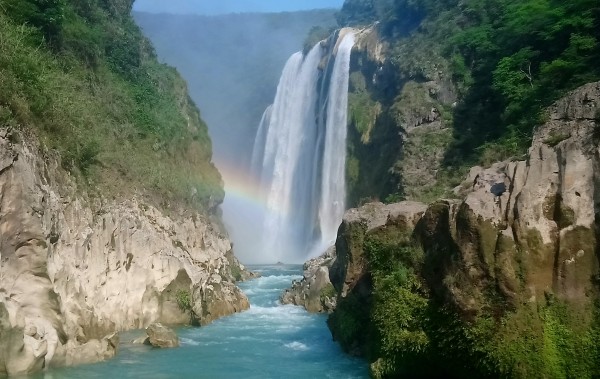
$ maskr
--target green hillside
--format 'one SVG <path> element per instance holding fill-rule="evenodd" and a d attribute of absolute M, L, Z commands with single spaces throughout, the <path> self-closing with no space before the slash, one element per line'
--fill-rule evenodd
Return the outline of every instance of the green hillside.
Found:
<path fill-rule="evenodd" d="M 600 115 L 595 94 L 581 90 L 567 97 L 549 122 L 549 106 L 583 84 L 600 81 L 600 3 L 596 0 L 347 0 L 337 18 L 341 25 L 368 26 L 375 24 L 377 42 L 388 47 L 385 61 L 369 60 L 369 53 L 359 50 L 351 65 L 349 108 L 349 197 L 352 205 L 375 198 L 393 202 L 406 198 L 431 203 L 414 230 L 401 216 L 389 216 L 387 225 L 365 232 L 368 222 L 342 225 L 336 244 L 339 266 L 351 274 L 341 278 L 335 288 L 350 288 L 346 294 L 338 296 L 337 309 L 328 321 L 334 336 L 347 351 L 360 352 L 370 361 L 373 378 L 423 377 L 472 378 L 600 378 L 598 354 L 598 210 L 593 221 L 561 222 L 560 211 L 529 220 L 527 214 L 537 207 L 534 191 L 516 190 L 516 186 L 549 186 L 561 203 L 571 190 L 577 199 L 587 188 L 589 203 L 580 207 L 582 214 L 595 208 L 597 188 L 596 163 Z M 487 165 L 510 158 L 523 161 L 526 179 L 518 179 L 517 169 L 466 184 L 459 193 L 451 190 L 463 182 L 471 165 Z M 510 206 L 497 196 L 491 206 L 493 191 L 480 182 L 510 180 Z M 583 146 L 590 152 L 582 161 L 595 163 L 571 176 L 569 157 Z M 586 243 L 588 261 L 579 261 L 578 271 L 568 275 L 564 255 L 581 253 Z M 527 154 L 535 130 L 544 124 L 561 126 L 560 132 L 550 132 Z M 554 223 L 552 242 L 528 236 Z M 477 190 L 489 197 L 474 195 L 466 201 L 437 199 L 464 196 Z M 583 285 L 575 290 L 562 282 L 570 275 Z M 594 177 L 590 184 L 573 184 L 575 176 Z M 540 162 L 560 167 L 546 177 Z M 579 228 L 588 232 L 572 239 L 567 236 Z M 587 116 L 569 116 L 585 109 Z M 484 213 L 493 208 L 501 217 Z M 558 154 L 544 157 L 546 148 Z M 536 280 L 547 274 L 548 284 Z M 579 123 L 591 126 L 581 133 Z"/>
<path fill-rule="evenodd" d="M 392 61 L 396 62 L 397 69 L 416 78 L 427 76 L 421 72 L 430 62 L 418 61 L 439 57 L 446 62 L 439 62 L 439 67 L 447 68 L 458 91 L 459 101 L 453 112 L 454 141 L 446 156 L 448 163 L 485 158 L 489 161 L 523 153 L 530 143 L 532 129 L 543 121 L 542 109 L 569 91 L 583 84 L 600 79 L 600 4 L 595 0 L 560 1 L 556 0 L 468 0 L 464 1 L 450 0 L 347 0 L 338 16 L 339 23 L 354 25 L 380 21 L 384 36 L 393 46 Z"/>
<path fill-rule="evenodd" d="M 130 16 L 132 0 L 52 0 L 46 1 L 24 0 L 0 0 L 0 125 L 21 130 L 40 139 L 47 149 L 59 151 L 63 167 L 69 170 L 89 193 L 102 193 L 103 197 L 141 195 L 162 208 L 185 206 L 208 211 L 221 201 L 223 194 L 220 176 L 211 162 L 211 145 L 206 126 L 188 95 L 185 83 L 174 69 L 157 62 L 154 51 Z"/>
<path fill-rule="evenodd" d="M 351 138 L 349 168 L 350 203 L 355 204 L 362 198 L 433 200 L 441 196 L 452 196 L 448 190 L 459 184 L 469 167 L 481 164 L 486 165 L 512 157 L 522 157 L 531 141 L 532 131 L 545 120 L 544 109 L 554 101 L 580 85 L 600 79 L 600 4 L 594 0 L 561 1 L 555 0 L 441 0 L 347 0 L 337 16 L 340 25 L 365 26 L 378 22 L 379 38 L 388 46 L 386 62 L 378 72 L 374 63 L 356 60 L 350 94 Z M 375 75 L 381 78 L 376 83 L 369 79 Z M 442 124 L 434 128 L 432 121 Z"/>

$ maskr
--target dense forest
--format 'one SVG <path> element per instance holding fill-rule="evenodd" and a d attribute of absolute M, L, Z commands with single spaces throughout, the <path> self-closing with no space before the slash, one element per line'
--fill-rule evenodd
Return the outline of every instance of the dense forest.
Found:
<path fill-rule="evenodd" d="M 206 128 L 194 104 L 188 97 L 185 83 L 174 69 L 157 62 L 154 51 L 130 16 L 132 2 L 128 0 L 47 0 L 0 0 L 0 126 L 20 129 L 39 138 L 48 151 L 58 151 L 63 166 L 70 171 L 90 193 L 100 193 L 105 197 L 137 194 L 145 197 L 162 207 L 185 204 L 207 211 L 217 205 L 223 197 L 221 178 L 211 162 L 211 144 Z"/>
<path fill-rule="evenodd" d="M 481 160 L 488 163 L 524 153 L 530 142 L 532 130 L 544 120 L 543 109 L 569 90 L 600 78 L 600 4 L 594 0 L 561 1 L 555 0 L 502 1 L 494 0 L 398 0 L 347 0 L 337 16 L 340 25 L 366 25 L 379 21 L 384 37 L 392 46 L 392 59 L 398 67 L 418 79 L 421 74 L 419 62 L 415 63 L 405 52 L 428 50 L 430 59 L 438 55 L 446 61 L 460 100 L 452 111 L 454 134 L 454 141 L 446 153 L 446 165 L 460 165 Z"/>

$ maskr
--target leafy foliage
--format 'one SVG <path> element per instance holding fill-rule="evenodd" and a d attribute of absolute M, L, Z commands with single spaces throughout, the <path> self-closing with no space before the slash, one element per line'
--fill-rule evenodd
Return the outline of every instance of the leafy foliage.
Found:
<path fill-rule="evenodd" d="M 508 1 L 504 2 L 472 0 L 467 2 L 458 17 L 462 17 L 468 25 L 451 37 L 446 48 L 447 54 L 460 54 L 470 69 L 470 83 L 463 84 L 468 90 L 456 110 L 454 127 L 456 139 L 454 149 L 449 152 L 448 159 L 453 160 L 471 156 L 474 149 L 487 143 L 496 142 L 488 147 L 505 149 L 507 155 L 514 155 L 524 151 L 529 144 L 533 128 L 541 123 L 541 110 L 571 89 L 590 81 L 600 79 L 600 70 L 595 62 L 600 58 L 599 34 L 600 16 L 597 4 L 587 0 L 580 0 L 567 3 L 553 0 Z"/>
<path fill-rule="evenodd" d="M 374 4 L 374 1 L 370 0 L 346 0 L 343 5 L 341 11 L 336 16 L 337 21 L 341 25 L 356 26 L 354 25 L 369 24 L 377 20 L 377 15 Z"/>
<path fill-rule="evenodd" d="M 47 41 L 54 43 L 58 42 L 63 26 L 65 18 L 65 12 L 66 4 L 65 0 L 3 0 L 0 4 L 5 11 L 13 20 L 16 24 L 26 24 L 35 28 L 42 34 Z"/>
<path fill-rule="evenodd" d="M 175 295 L 176 301 L 180 310 L 183 311 L 191 311 L 192 309 L 192 303 L 190 291 L 188 290 L 178 289 L 180 290 L 177 290 Z"/>
<path fill-rule="evenodd" d="M 452 78 L 461 98 L 453 112 L 454 141 L 446 155 L 446 164 L 450 166 L 469 164 L 493 152 L 494 158 L 505 158 L 523 153 L 529 145 L 534 127 L 542 122 L 541 111 L 568 91 L 588 82 L 600 79 L 600 8 L 595 0 L 578 0 L 566 2 L 557 0 L 464 0 L 401 0 L 397 1 L 377 0 L 348 0 L 337 19 L 344 24 L 362 24 L 380 21 L 383 34 L 395 47 L 391 59 L 400 71 L 414 76 L 415 68 L 405 67 L 416 55 L 406 53 L 410 46 L 435 54 L 438 49 L 449 63 L 445 75 Z M 425 57 L 419 65 L 426 66 L 428 61 Z"/>
<path fill-rule="evenodd" d="M 0 0 L 0 110 L 2 125 L 34 131 L 47 147 L 59 151 L 64 166 L 79 178 L 82 185 L 101 192 L 104 196 L 141 194 L 160 207 L 186 204 L 199 210 L 209 210 L 222 199 L 221 178 L 211 162 L 211 146 L 207 131 L 187 93 L 185 84 L 174 70 L 157 62 L 153 51 L 129 16 L 130 2 L 117 0 L 92 0 L 78 1 L 66 0 L 28 1 Z"/>
<path fill-rule="evenodd" d="M 457 312 L 428 287 L 429 282 L 423 278 L 424 254 L 417 242 L 393 225 L 367 233 L 363 246 L 373 284 L 371 301 L 361 303 L 354 292 L 341 299 L 341 312 L 337 308 L 330 321 L 342 346 L 362 345 L 367 347 L 367 357 L 371 363 L 371 373 L 374 378 L 410 377 L 492 377 L 515 378 L 597 378 L 600 368 L 596 358 L 600 351 L 595 343 L 598 333 L 598 306 L 592 311 L 582 306 L 557 300 L 550 294 L 539 304 L 525 304 L 514 310 L 495 311 L 490 307 L 475 318 L 465 317 Z"/>
<path fill-rule="evenodd" d="M 365 241 L 365 252 L 368 256 L 373 278 L 373 302 L 372 319 L 377 332 L 379 343 L 370 354 L 379 357 L 376 367 L 376 377 L 385 377 L 406 373 L 414 365 L 420 363 L 420 358 L 429 348 L 429 339 L 423 327 L 429 302 L 424 295 L 422 286 L 418 278 L 415 274 L 415 270 L 422 262 L 422 251 L 409 238 L 400 236 L 400 241 L 395 241 L 384 238 L 376 238 L 372 236 Z"/>

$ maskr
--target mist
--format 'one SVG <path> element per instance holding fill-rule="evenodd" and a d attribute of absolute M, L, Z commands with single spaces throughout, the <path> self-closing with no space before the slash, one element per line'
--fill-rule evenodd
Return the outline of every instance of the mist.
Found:
<path fill-rule="evenodd" d="M 311 28 L 315 26 L 331 27 L 335 26 L 334 9 L 297 12 L 232 14 L 213 16 L 158 14 L 134 12 L 133 16 L 155 47 L 160 61 L 177 68 L 187 82 L 191 96 L 200 109 L 202 118 L 206 121 L 213 144 L 213 154 L 214 160 L 225 181 L 226 198 L 222 206 L 224 223 L 234 244 L 235 253 L 243 263 L 272 263 L 258 251 L 263 205 L 254 197 L 255 181 L 247 174 L 256 132 L 263 112 L 268 105 L 272 103 L 283 66 L 291 54 L 302 49 L 305 40 Z"/>

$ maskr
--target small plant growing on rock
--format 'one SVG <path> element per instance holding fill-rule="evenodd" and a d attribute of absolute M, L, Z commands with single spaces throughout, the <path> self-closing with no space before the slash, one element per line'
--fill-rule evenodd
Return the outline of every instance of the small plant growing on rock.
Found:
<path fill-rule="evenodd" d="M 549 137 L 543 141 L 543 142 L 551 147 L 555 147 L 556 146 L 561 142 L 571 137 L 571 133 L 550 133 Z"/>
<path fill-rule="evenodd" d="M 331 283 L 330 283 L 321 289 L 320 294 L 320 301 L 323 302 L 327 301 L 329 298 L 333 298 L 337 296 L 337 293 L 334 287 Z"/>
<path fill-rule="evenodd" d="M 181 289 L 177 290 L 175 295 L 176 301 L 180 310 L 184 311 L 192 311 L 192 304 L 191 295 L 189 290 L 188 290 Z"/>

